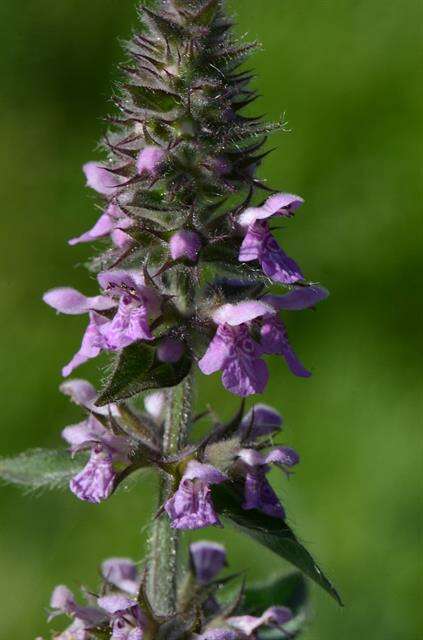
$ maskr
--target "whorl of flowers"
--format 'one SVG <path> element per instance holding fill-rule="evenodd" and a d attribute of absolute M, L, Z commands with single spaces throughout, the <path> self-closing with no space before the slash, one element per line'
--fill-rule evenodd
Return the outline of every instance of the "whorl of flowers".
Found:
<path fill-rule="evenodd" d="M 226 553 L 224 547 L 213 542 L 201 541 L 191 545 L 189 551 L 189 568 L 184 571 L 184 581 L 178 597 L 178 614 L 170 624 L 155 615 L 145 590 L 145 571 L 128 558 L 111 558 L 101 564 L 101 586 L 98 593 L 88 592 L 83 593 L 87 604 L 79 605 L 72 592 L 64 585 L 56 586 L 51 598 L 49 619 L 52 620 L 58 616 L 67 616 L 72 622 L 62 633 L 54 636 L 56 640 L 87 640 L 106 637 L 112 640 L 135 640 L 185 638 L 200 640 L 247 640 L 261 637 L 259 632 L 273 629 L 282 638 L 294 638 L 293 632 L 299 625 L 298 616 L 285 606 L 272 606 L 256 615 L 242 613 L 239 597 L 233 597 L 230 606 L 223 606 L 219 593 L 229 579 L 220 575 L 226 564 Z"/>
<path fill-rule="evenodd" d="M 246 412 L 244 401 L 238 414 L 226 424 L 212 411 L 194 418 L 191 414 L 191 374 L 196 368 L 206 376 L 220 371 L 224 388 L 242 398 L 264 392 L 269 378 L 266 355 L 282 356 L 290 373 L 304 378 L 312 375 L 301 363 L 289 341 L 283 314 L 313 308 L 328 295 L 325 289 L 309 281 L 298 264 L 281 247 L 273 234 L 280 225 L 288 225 L 304 201 L 300 196 L 275 191 L 256 177 L 267 135 L 281 125 L 264 125 L 261 119 L 244 113 L 257 96 L 250 86 L 251 74 L 239 67 L 257 46 L 240 42 L 231 35 L 232 22 L 224 14 L 223 0 L 159 0 L 153 9 L 140 6 L 141 29 L 126 46 L 128 60 L 115 102 L 117 111 L 102 142 L 104 156 L 83 166 L 88 187 L 97 193 L 102 214 L 92 228 L 69 241 L 71 245 L 100 240 L 104 251 L 90 262 L 99 287 L 95 295 L 87 296 L 69 287 L 49 290 L 43 300 L 61 314 L 86 314 L 87 326 L 79 348 L 62 370 L 66 379 L 81 365 L 105 352 L 113 356 L 114 367 L 107 383 L 99 393 L 85 380 L 67 379 L 60 389 L 85 410 L 85 421 L 64 429 L 62 435 L 78 464 L 71 476 L 69 488 L 78 499 L 96 504 L 108 499 L 128 476 L 142 468 L 153 468 L 161 475 L 163 492 L 155 522 L 172 532 L 164 537 L 174 545 L 179 531 L 221 525 L 223 517 L 294 564 L 332 594 L 336 592 L 285 522 L 285 511 L 267 476 L 275 466 L 288 477 L 300 458 L 290 447 L 273 444 L 273 438 L 282 428 L 282 418 L 276 410 L 258 402 Z M 244 613 L 242 591 L 230 606 L 219 603 L 217 592 L 222 585 L 216 578 L 225 561 L 223 548 L 201 543 L 190 548 L 190 570 L 182 580 L 175 563 L 162 549 L 150 550 L 164 571 L 173 572 L 174 602 L 160 615 L 145 588 L 152 560 L 147 559 L 145 575 L 127 560 L 111 560 L 102 565 L 103 585 L 98 595 L 88 595 L 88 605 L 80 606 L 65 587 L 57 587 L 52 598 L 52 615 L 63 613 L 73 618 L 71 626 L 56 638 L 132 640 L 155 638 L 196 638 L 200 640 L 232 640 L 258 637 L 265 627 L 281 631 L 276 637 L 291 637 L 285 627 L 293 615 L 275 599 L 266 611 Z M 211 431 L 196 443 L 187 437 L 195 421 L 207 417 Z M 185 407 L 178 417 L 171 408 L 180 389 Z M 144 398 L 145 411 L 141 411 L 137 396 Z M 184 430 L 176 421 L 185 420 Z"/>

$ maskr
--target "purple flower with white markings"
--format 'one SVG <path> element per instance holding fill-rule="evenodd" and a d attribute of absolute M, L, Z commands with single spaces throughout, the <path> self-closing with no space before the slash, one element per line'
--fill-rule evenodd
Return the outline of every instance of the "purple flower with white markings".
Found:
<path fill-rule="evenodd" d="M 217 543 L 206 541 L 202 541 L 190 544 L 190 557 L 196 578 L 200 584 L 205 585 L 213 581 L 224 567 L 226 563 L 226 551 L 224 547 Z"/>
<path fill-rule="evenodd" d="M 180 529 L 200 529 L 209 526 L 221 524 L 219 520 L 212 501 L 210 485 L 222 483 L 227 479 L 225 475 L 211 465 L 190 461 L 188 465 L 176 492 L 165 504 L 165 509 L 171 519 L 173 528 Z"/>
<path fill-rule="evenodd" d="M 293 449 L 286 447 L 278 447 L 273 449 L 265 456 L 255 449 L 242 449 L 238 455 L 238 468 L 244 477 L 244 499 L 243 508 L 247 510 L 254 509 L 258 509 L 270 516 L 283 519 L 285 518 L 285 512 L 276 494 L 265 476 L 270 470 L 270 464 L 275 464 L 282 467 L 283 469 L 290 468 L 299 462 L 299 456 Z"/>
<path fill-rule="evenodd" d="M 144 636 L 144 632 L 148 624 L 145 616 L 137 603 L 124 595 L 119 593 L 109 594 L 98 599 L 98 603 L 99 607 L 105 610 L 109 616 L 112 633 L 109 640 L 141 640 Z"/>
<path fill-rule="evenodd" d="M 93 412 L 81 423 L 66 427 L 62 432 L 62 436 L 69 445 L 71 453 L 75 454 L 86 449 L 90 450 L 90 458 L 84 469 L 70 481 L 70 489 L 79 499 L 90 502 L 98 503 L 108 498 L 114 490 L 117 475 L 114 465 L 118 463 L 128 463 L 128 456 L 131 445 L 129 438 L 115 435 L 110 431 L 95 417 L 95 412 L 99 415 L 119 415 L 117 407 L 113 405 L 99 408 L 94 405 L 97 395 L 95 389 L 87 382 L 79 380 L 65 382 L 61 387 L 62 391 L 73 398 L 76 402 Z"/>
<path fill-rule="evenodd" d="M 272 306 L 259 301 L 247 301 L 236 304 L 226 304 L 215 311 L 212 317 L 218 327 L 216 333 L 205 354 L 198 364 L 202 372 L 208 375 L 220 370 L 222 371 L 222 381 L 226 389 L 242 397 L 257 393 L 262 393 L 268 381 L 268 371 L 267 366 L 261 358 L 265 352 L 261 345 L 252 338 L 249 329 L 249 324 L 252 320 L 276 313 Z"/>
<path fill-rule="evenodd" d="M 238 219 L 239 224 L 247 230 L 240 249 L 239 260 L 243 262 L 258 260 L 265 274 L 273 280 L 286 285 L 293 284 L 304 279 L 302 272 L 294 260 L 285 254 L 269 230 L 267 219 L 274 216 L 280 216 L 289 217 L 302 204 L 303 200 L 297 196 L 289 194 L 278 194 L 268 199 L 261 207 L 251 207 L 246 209 Z"/>
<path fill-rule="evenodd" d="M 99 274 L 98 279 L 104 291 L 118 300 L 118 308 L 114 317 L 102 330 L 102 334 L 106 339 L 110 350 L 119 350 L 139 340 L 151 341 L 153 337 L 149 326 L 149 317 L 158 313 L 160 306 L 159 296 L 150 288 L 145 286 L 142 277 L 137 272 L 111 271 Z"/>
<path fill-rule="evenodd" d="M 257 221 L 249 226 L 240 249 L 239 258 L 240 262 L 246 262 L 258 260 L 265 274 L 274 281 L 282 284 L 289 285 L 305 279 L 299 267 L 295 261 L 284 253 L 271 233 L 266 222 Z"/>
<path fill-rule="evenodd" d="M 158 314 L 160 307 L 160 296 L 150 288 L 145 286 L 142 276 L 138 272 L 132 271 L 110 271 L 99 274 L 98 280 L 106 295 L 87 297 L 71 288 L 64 288 L 54 289 L 46 293 L 43 298 L 45 302 L 60 312 L 73 315 L 89 313 L 89 325 L 84 335 L 80 349 L 63 371 L 65 377 L 71 374 L 74 369 L 91 359 L 96 357 L 103 351 L 115 351 L 123 348 L 139 340 L 146 340 L 151 341 L 153 337 L 149 326 L 149 318 Z M 112 319 L 100 313 L 113 310 L 117 305 L 117 310 Z"/>
<path fill-rule="evenodd" d="M 83 470 L 70 481 L 70 489 L 74 495 L 81 500 L 97 504 L 109 498 L 114 489 L 117 476 L 113 466 L 113 458 L 108 448 L 99 444 L 92 447 L 89 461 Z"/>

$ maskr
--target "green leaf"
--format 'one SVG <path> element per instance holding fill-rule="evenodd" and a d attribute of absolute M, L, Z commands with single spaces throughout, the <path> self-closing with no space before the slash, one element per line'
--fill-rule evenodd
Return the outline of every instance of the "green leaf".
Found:
<path fill-rule="evenodd" d="M 118 402 L 142 392 L 176 386 L 188 375 L 191 367 L 191 360 L 187 355 L 183 356 L 180 361 L 174 364 L 159 362 L 155 360 L 155 347 L 142 343 L 134 343 L 120 352 L 115 368 L 106 387 L 96 402 L 96 406 L 103 406 L 112 402 Z"/>
<path fill-rule="evenodd" d="M 334 587 L 318 566 L 310 554 L 297 539 L 295 535 L 286 522 L 269 516 L 257 510 L 243 510 L 242 505 L 242 496 L 234 486 L 219 485 L 213 487 L 213 497 L 216 508 L 222 516 L 228 518 L 238 529 L 292 564 L 324 589 L 342 606 L 342 602 L 339 595 Z"/>
<path fill-rule="evenodd" d="M 169 112 L 178 106 L 179 102 L 179 97 L 162 89 L 130 84 L 124 86 L 129 92 L 139 108 L 159 112 Z"/>
<path fill-rule="evenodd" d="M 0 459 L 0 478 L 9 483 L 26 487 L 31 489 L 52 488 L 52 489 L 66 487 L 70 479 L 80 471 L 82 467 L 81 460 L 73 460 L 67 450 L 60 450 L 34 449 L 20 454 L 16 457 Z"/>
<path fill-rule="evenodd" d="M 132 396 L 140 392 L 146 376 L 154 361 L 154 350 L 150 347 L 141 343 L 134 343 L 120 352 L 116 364 L 109 381 L 106 387 L 96 402 L 96 406 L 103 406 L 111 402 L 115 402 Z"/>

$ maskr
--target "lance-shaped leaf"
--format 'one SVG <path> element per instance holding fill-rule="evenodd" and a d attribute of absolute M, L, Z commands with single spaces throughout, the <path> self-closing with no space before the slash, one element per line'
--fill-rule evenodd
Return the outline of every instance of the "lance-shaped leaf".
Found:
<path fill-rule="evenodd" d="M 34 449 L 20 454 L 16 457 L 0 459 L 0 478 L 9 483 L 33 489 L 49 488 L 52 489 L 62 488 L 67 486 L 71 478 L 79 472 L 83 466 L 81 459 L 72 459 L 69 453 L 65 450 Z"/>
<path fill-rule="evenodd" d="M 103 406 L 112 402 L 118 402 L 142 392 L 157 389 L 172 387 L 178 385 L 189 373 L 191 366 L 191 361 L 187 355 L 183 356 L 180 361 L 174 364 L 158 362 L 155 358 L 155 347 L 141 343 L 134 343 L 120 352 L 114 370 L 106 387 L 96 402 L 96 406 Z"/>
<path fill-rule="evenodd" d="M 300 542 L 285 521 L 271 517 L 257 510 L 243 510 L 242 505 L 242 496 L 234 486 L 222 485 L 215 485 L 213 489 L 213 498 L 216 509 L 222 516 L 227 518 L 238 529 L 292 564 L 324 589 L 342 606 L 342 602 L 338 593 L 334 587 L 318 566 L 313 558 Z"/>

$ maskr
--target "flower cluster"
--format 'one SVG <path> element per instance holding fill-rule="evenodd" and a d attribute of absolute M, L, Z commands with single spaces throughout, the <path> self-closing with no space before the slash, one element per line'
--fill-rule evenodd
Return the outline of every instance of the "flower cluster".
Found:
<path fill-rule="evenodd" d="M 142 572 L 128 559 L 109 559 L 103 565 L 100 593 L 85 592 L 87 605 L 79 605 L 67 587 L 56 587 L 51 602 L 51 617 L 65 613 L 72 623 L 56 640 L 184 640 L 241 640 L 288 636 L 292 612 L 271 598 L 264 613 L 249 606 L 243 609 L 243 589 L 228 604 L 221 597 L 226 580 L 219 577 L 227 559 L 224 548 L 214 543 L 196 543 L 190 546 L 190 567 L 182 576 L 176 559 L 180 531 L 220 525 L 223 515 L 306 573 L 338 599 L 336 592 L 285 522 L 285 510 L 268 478 L 275 467 L 289 477 L 300 458 L 292 448 L 276 444 L 272 438 L 282 430 L 282 418 L 276 410 L 260 402 L 246 409 L 244 398 L 264 392 L 269 378 L 266 356 L 281 356 L 292 374 L 306 379 L 312 373 L 302 365 L 288 338 L 284 313 L 312 309 L 329 295 L 326 289 L 308 280 L 295 260 L 287 255 L 276 238 L 277 223 L 289 221 L 304 202 L 301 197 L 271 189 L 256 176 L 267 135 L 282 124 L 267 125 L 242 111 L 258 96 L 250 87 L 251 75 L 239 68 L 255 46 L 234 40 L 222 0 L 157 0 L 153 8 L 140 6 L 143 28 L 126 46 L 125 78 L 114 100 L 118 109 L 102 142 L 104 159 L 83 165 L 87 186 L 96 192 L 102 214 L 91 228 L 69 241 L 69 245 L 98 242 L 105 249 L 89 262 L 96 279 L 96 291 L 90 296 L 68 287 L 52 289 L 43 296 L 46 303 L 61 314 L 86 315 L 88 320 L 80 348 L 63 369 L 62 391 L 87 413 L 83 422 L 65 428 L 61 434 L 80 467 L 68 475 L 71 492 L 81 500 L 97 504 L 109 498 L 127 477 L 145 467 L 159 473 L 160 501 L 153 526 L 149 556 Z M 244 399 L 239 413 L 226 424 L 211 410 L 197 416 L 193 413 L 192 372 L 195 366 L 206 376 L 220 372 L 224 389 Z M 107 383 L 99 393 L 89 382 L 68 378 L 76 369 L 105 352 L 111 356 Z M 203 417 L 213 424 L 206 435 L 194 443 L 192 428 Z"/>
<path fill-rule="evenodd" d="M 177 305 L 168 303 L 171 291 L 166 290 L 164 279 L 159 276 L 154 279 L 142 269 L 112 270 L 101 272 L 98 276 L 101 294 L 89 298 L 71 288 L 53 289 L 44 295 L 45 302 L 62 314 L 88 314 L 89 322 L 79 351 L 63 369 L 63 375 L 67 376 L 89 359 L 97 357 L 102 351 L 117 352 L 137 342 L 155 342 L 159 361 L 178 363 L 188 346 L 178 335 L 182 326 L 192 334 L 204 330 L 204 323 L 208 324 L 211 330 L 215 325 L 215 334 L 197 365 L 206 376 L 222 369 L 222 381 L 226 389 L 241 397 L 264 392 L 268 379 L 268 369 L 262 358 L 266 355 L 282 355 L 293 374 L 302 377 L 312 375 L 299 361 L 289 342 L 285 326 L 279 315 L 280 310 L 300 310 L 313 307 L 328 296 L 327 291 L 322 287 L 305 283 L 298 267 L 279 247 L 267 227 L 266 218 L 272 216 L 291 216 L 302 200 L 296 196 L 278 194 L 268 199 L 263 206 L 245 209 L 238 219 L 239 228 L 246 231 L 240 250 L 239 261 L 258 260 L 267 276 L 280 283 L 293 286 L 284 295 L 261 294 L 260 299 L 248 299 L 216 306 L 215 301 L 200 296 L 189 314 L 178 314 Z M 175 266 L 181 259 L 198 268 L 199 253 L 206 239 L 191 231 L 179 230 L 169 238 L 169 251 Z M 178 321 L 167 332 L 178 337 L 156 337 L 152 329 L 155 324 L 157 336 L 163 336 L 163 325 L 168 320 L 166 313 Z M 101 221 L 105 217 L 111 221 L 110 213 L 105 212 L 96 226 L 105 227 Z M 232 286 L 241 290 L 244 283 L 234 281 Z M 201 312 L 202 327 L 198 326 L 199 308 Z M 107 228 L 116 229 L 107 222 Z M 239 236 L 236 229 L 234 240 Z M 90 239 L 95 236 L 89 231 Z"/>
<path fill-rule="evenodd" d="M 226 564 L 226 552 L 224 546 L 211 542 L 202 541 L 191 544 L 189 551 L 189 570 L 179 598 L 178 606 L 171 635 L 168 622 L 155 617 L 145 592 L 143 571 L 128 558 L 114 558 L 104 561 L 101 567 L 102 586 L 98 595 L 84 590 L 87 603 L 83 605 L 78 604 L 72 592 L 65 586 L 61 585 L 55 588 L 51 598 L 49 620 L 64 615 L 71 619 L 71 624 L 61 633 L 54 635 L 54 640 L 89 640 L 104 636 L 112 640 L 152 640 L 156 638 L 167 638 L 193 640 L 234 640 L 259 639 L 261 630 L 278 629 L 285 635 L 288 625 L 295 616 L 286 606 L 274 605 L 258 616 L 242 614 L 242 599 L 230 607 L 226 607 L 218 594 L 225 581 L 219 577 Z"/>
<path fill-rule="evenodd" d="M 280 431 L 282 423 L 280 415 L 273 409 L 265 405 L 256 405 L 244 416 L 230 440 L 215 440 L 203 448 L 202 453 L 187 463 L 183 461 L 184 470 L 177 490 L 164 506 L 172 521 L 172 527 L 179 529 L 197 529 L 221 524 L 213 503 L 211 487 L 225 482 L 237 487 L 243 495 L 242 506 L 245 510 L 256 509 L 270 516 L 285 519 L 285 511 L 266 477 L 274 464 L 287 473 L 299 462 L 299 456 L 292 448 L 279 446 L 271 447 L 267 452 L 262 448 L 269 445 L 268 437 Z"/>
<path fill-rule="evenodd" d="M 110 404 L 104 407 L 96 407 L 97 392 L 90 383 L 82 380 L 70 380 L 62 384 L 60 390 L 88 412 L 87 418 L 79 424 L 66 427 L 61 434 L 73 455 L 89 450 L 89 458 L 85 466 L 70 482 L 70 490 L 81 500 L 98 503 L 109 498 L 118 485 L 120 473 L 124 471 L 126 476 L 138 469 L 141 464 L 164 470 L 171 477 L 176 490 L 163 506 L 175 529 L 199 529 L 221 523 L 214 507 L 211 486 L 225 483 L 237 486 L 243 494 L 243 509 L 257 509 L 270 516 L 283 519 L 286 513 L 266 477 L 274 464 L 287 473 L 299 462 L 299 456 L 293 449 L 283 446 L 272 446 L 270 438 L 281 430 L 282 419 L 279 413 L 267 405 L 257 404 L 245 415 L 238 417 L 238 422 L 231 421 L 232 434 L 229 439 L 224 425 L 217 422 L 203 442 L 183 450 L 170 464 L 160 446 L 160 432 L 166 398 L 163 392 L 151 394 L 145 398 L 145 413 L 137 414 L 132 408 L 130 425 L 125 421 L 125 405 Z M 144 428 L 144 439 L 140 442 L 136 435 Z M 139 426 L 135 432 L 128 429 L 136 422 Z M 146 425 L 153 425 L 147 432 Z"/>

